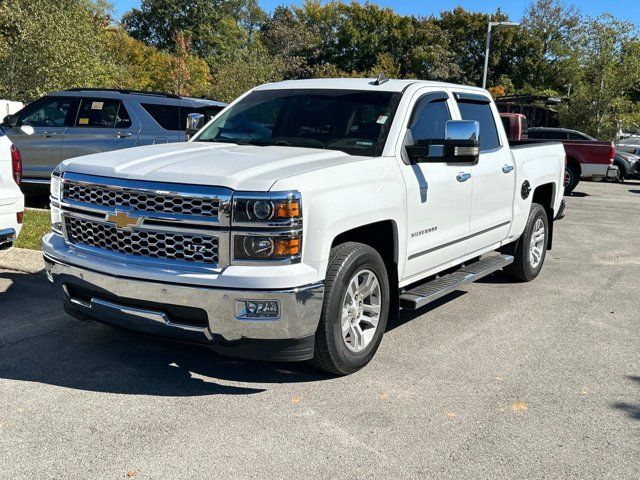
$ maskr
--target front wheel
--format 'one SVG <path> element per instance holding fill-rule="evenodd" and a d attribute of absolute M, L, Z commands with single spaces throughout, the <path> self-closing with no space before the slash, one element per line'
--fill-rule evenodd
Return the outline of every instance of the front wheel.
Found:
<path fill-rule="evenodd" d="M 533 203 L 531 207 L 529 216 L 523 233 L 517 242 L 508 246 L 501 251 L 514 255 L 514 262 L 504 269 L 505 273 L 511 277 L 519 281 L 527 282 L 536 278 L 541 270 L 545 259 L 548 242 L 549 222 L 547 214 L 544 208 L 540 204 Z"/>
<path fill-rule="evenodd" d="M 353 373 L 365 366 L 373 357 L 381 341 L 386 328 L 390 299 L 390 292 L 388 276 L 384 261 L 376 250 L 367 245 L 353 242 L 348 242 L 332 248 L 325 283 L 325 295 L 321 317 L 315 338 L 315 355 L 311 362 L 315 367 L 338 375 L 345 375 Z"/>

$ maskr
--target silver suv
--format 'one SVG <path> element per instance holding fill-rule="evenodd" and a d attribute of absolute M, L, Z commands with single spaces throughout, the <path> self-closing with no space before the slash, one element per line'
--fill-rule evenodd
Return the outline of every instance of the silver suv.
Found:
<path fill-rule="evenodd" d="M 175 142 L 186 140 L 185 132 L 187 115 L 195 113 L 204 115 L 205 119 L 211 118 L 223 108 L 226 104 L 209 100 L 190 98 L 169 94 L 120 90 L 86 89 L 72 89 L 53 93 L 31 103 L 15 114 L 5 117 L 1 128 L 22 153 L 23 165 L 23 184 L 49 183 L 52 170 L 63 160 L 89 154 L 144 145 Z"/>

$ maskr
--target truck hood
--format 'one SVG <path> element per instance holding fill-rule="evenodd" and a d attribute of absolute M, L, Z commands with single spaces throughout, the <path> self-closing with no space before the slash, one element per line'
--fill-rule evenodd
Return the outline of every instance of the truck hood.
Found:
<path fill-rule="evenodd" d="M 100 176 L 153 181 L 228 187 L 235 190 L 268 191 L 277 180 L 333 165 L 366 160 L 368 157 L 352 156 L 340 151 L 282 146 L 258 146 L 200 142 L 188 142 L 138 147 L 89 155 L 64 161 L 65 171 Z"/>

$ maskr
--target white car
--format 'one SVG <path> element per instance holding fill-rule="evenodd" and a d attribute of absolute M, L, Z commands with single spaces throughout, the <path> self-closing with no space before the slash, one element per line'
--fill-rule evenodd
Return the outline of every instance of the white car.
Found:
<path fill-rule="evenodd" d="M 24 210 L 24 197 L 18 185 L 21 181 L 22 167 L 20 152 L 0 129 L 0 250 L 6 249 L 12 246 L 21 230 Z"/>
<path fill-rule="evenodd" d="M 61 293 L 67 313 L 150 333 L 206 344 L 221 353 L 240 357 L 287 361 L 312 360 L 317 367 L 338 374 L 352 373 L 369 362 L 380 344 L 391 309 L 416 309 L 500 268 L 519 281 L 532 281 L 539 273 L 552 240 L 554 220 L 562 214 L 565 152 L 561 144 L 524 144 L 511 148 L 490 93 L 473 87 L 415 80 L 333 79 L 291 81 L 258 86 L 227 107 L 188 143 L 150 146 L 86 156 L 62 162 L 51 179 L 52 231 L 42 241 L 48 276 Z"/>

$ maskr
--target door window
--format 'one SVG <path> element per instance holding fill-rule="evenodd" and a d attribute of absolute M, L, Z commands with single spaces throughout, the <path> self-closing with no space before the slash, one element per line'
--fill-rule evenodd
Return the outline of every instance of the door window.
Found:
<path fill-rule="evenodd" d="M 84 98 L 82 100 L 75 124 L 76 127 L 110 128 L 127 128 L 131 126 L 131 120 L 129 115 L 121 101 L 117 100 Z"/>
<path fill-rule="evenodd" d="M 47 98 L 35 105 L 33 109 L 27 109 L 21 118 L 19 118 L 20 125 L 27 125 L 35 127 L 64 127 L 66 119 L 68 115 L 74 99 L 70 97 L 62 98 Z"/>
<path fill-rule="evenodd" d="M 500 146 L 499 138 L 494 117 L 489 103 L 460 102 L 458 103 L 462 119 L 465 120 L 474 120 L 479 122 L 480 126 L 480 147 L 481 151 L 491 150 Z"/>
<path fill-rule="evenodd" d="M 446 99 L 439 96 L 438 100 L 434 100 L 434 94 L 429 94 L 417 101 L 412 117 L 411 123 L 409 127 L 413 141 L 434 139 L 445 139 L 446 123 L 451 117 L 447 104 Z"/>

